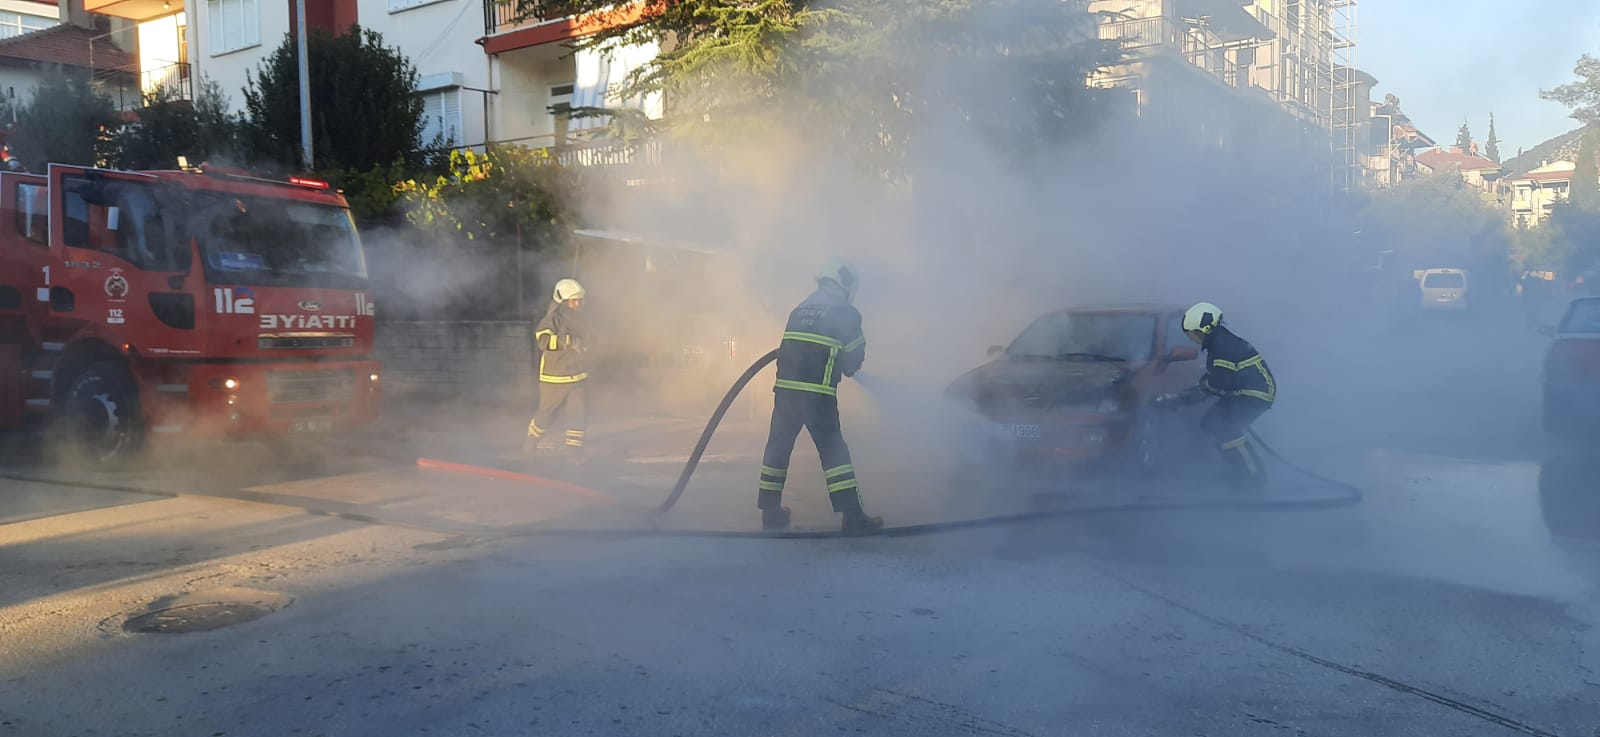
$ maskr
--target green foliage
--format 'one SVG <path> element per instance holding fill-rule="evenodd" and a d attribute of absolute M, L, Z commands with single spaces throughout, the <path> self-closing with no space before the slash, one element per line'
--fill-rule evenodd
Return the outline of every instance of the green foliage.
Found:
<path fill-rule="evenodd" d="M 1547 90 L 1540 90 L 1540 98 L 1557 102 L 1572 110 L 1571 116 L 1588 126 L 1600 124 L 1600 59 L 1584 53 L 1574 66 L 1574 73 L 1578 80 Z"/>
<path fill-rule="evenodd" d="M 823 7 L 796 0 L 681 0 L 656 4 L 643 22 L 615 27 L 579 42 L 582 48 L 600 49 L 615 43 L 662 42 L 663 51 L 624 81 L 618 95 L 624 99 L 663 93 L 671 106 L 665 120 L 652 124 L 634 117 L 622 121 L 636 132 L 688 135 L 704 140 L 761 140 L 780 125 L 855 160 L 868 170 L 892 179 L 902 175 L 905 156 L 929 127 L 958 121 L 972 132 L 1017 154 L 1020 161 L 1093 126 L 1108 109 L 1107 92 L 1087 87 L 1088 74 L 1124 59 L 1117 43 L 1099 40 L 1085 3 L 1078 0 L 839 0 Z M 568 0 L 577 11 L 618 14 L 612 0 Z M 530 13 L 539 0 L 509 0 Z"/>
<path fill-rule="evenodd" d="M 137 120 L 123 127 L 117 135 L 118 151 L 116 166 L 132 169 L 173 168 L 179 155 L 187 158 L 191 164 L 199 164 L 216 158 L 233 156 L 236 151 L 237 122 L 227 111 L 227 103 L 218 84 L 208 77 L 202 79 L 194 102 L 178 99 L 176 93 L 166 88 L 158 88 L 147 95 L 143 107 L 136 111 Z"/>
<path fill-rule="evenodd" d="M 1497 135 L 1495 122 L 1493 113 L 1491 113 L 1489 119 L 1489 124 L 1486 144 L 1485 155 L 1489 160 L 1497 164 L 1501 164 L 1501 157 L 1498 144 L 1501 142 Z"/>
<path fill-rule="evenodd" d="M 398 49 L 385 46 L 381 34 L 355 26 L 338 37 L 316 30 L 307 37 L 311 94 L 314 170 L 355 171 L 367 172 L 399 162 L 417 162 L 421 145 L 423 102 L 415 93 L 419 73 Z M 287 34 L 281 46 L 248 77 L 244 94 L 249 117 L 245 125 L 246 142 L 253 153 L 289 169 L 299 162 L 301 127 L 296 43 Z"/>
<path fill-rule="evenodd" d="M 385 224 L 395 217 L 396 207 L 402 197 L 395 184 L 406 179 L 405 167 L 398 162 L 387 166 L 377 166 L 365 171 L 357 170 L 318 172 L 318 176 L 342 191 L 360 227 Z"/>
<path fill-rule="evenodd" d="M 562 236 L 576 224 L 573 206 L 580 185 L 574 172 L 560 165 L 547 151 L 519 146 L 496 146 L 481 154 L 470 151 L 452 151 L 445 172 L 431 181 L 406 180 L 393 188 L 406 209 L 408 221 L 425 232 L 442 239 L 491 240 L 514 237 L 519 229 L 525 244 L 532 244 L 535 250 L 549 250 L 561 246 Z"/>
<path fill-rule="evenodd" d="M 1364 217 L 1368 225 L 1362 229 L 1374 233 L 1394 251 L 1397 265 L 1404 269 L 1459 266 L 1488 272 L 1503 270 L 1512 254 L 1510 234 L 1500 212 L 1487 206 L 1453 171 L 1403 181 L 1397 186 L 1376 192 L 1368 204 Z"/>
<path fill-rule="evenodd" d="M 1597 166 L 1597 155 L 1600 155 L 1600 126 L 1590 126 L 1582 136 L 1575 159 L 1575 167 L 1570 184 L 1569 202 L 1573 207 L 1583 210 L 1591 210 L 1600 209 L 1600 166 Z"/>
<path fill-rule="evenodd" d="M 32 170 L 41 171 L 50 163 L 97 165 L 116 159 L 117 151 L 113 134 L 122 124 L 111 98 L 95 88 L 87 72 L 56 70 L 47 74 L 36 88 L 31 102 L 19 110 L 16 132 L 8 141 L 16 157 Z"/>
<path fill-rule="evenodd" d="M 1459 128 L 1455 145 L 1461 152 L 1470 154 L 1472 149 L 1473 139 L 1468 123 L 1464 121 Z"/>

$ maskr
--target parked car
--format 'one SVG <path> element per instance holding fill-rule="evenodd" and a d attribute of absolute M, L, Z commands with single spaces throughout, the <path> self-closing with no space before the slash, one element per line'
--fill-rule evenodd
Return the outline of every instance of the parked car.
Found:
<path fill-rule="evenodd" d="M 1544 331 L 1554 338 L 1547 351 L 1542 372 L 1543 394 L 1543 425 L 1548 434 L 1563 436 L 1600 434 L 1600 297 L 1584 297 L 1572 300 L 1557 325 Z"/>
<path fill-rule="evenodd" d="M 1185 410 L 1151 410 L 1149 398 L 1195 385 L 1204 371 L 1198 348 L 1181 330 L 1184 307 L 1171 305 L 1084 306 L 1051 312 L 1034 320 L 1007 347 L 991 346 L 989 361 L 952 381 L 945 395 L 965 404 L 1002 431 L 1007 446 L 990 458 L 1024 466 L 1072 466 L 1157 471 L 1187 443 L 1199 443 L 1199 434 Z"/>
<path fill-rule="evenodd" d="M 1420 284 L 1420 306 L 1424 311 L 1435 310 L 1466 311 L 1471 309 L 1469 291 L 1471 278 L 1469 272 L 1461 269 L 1446 268 L 1423 269 L 1416 273 Z"/>

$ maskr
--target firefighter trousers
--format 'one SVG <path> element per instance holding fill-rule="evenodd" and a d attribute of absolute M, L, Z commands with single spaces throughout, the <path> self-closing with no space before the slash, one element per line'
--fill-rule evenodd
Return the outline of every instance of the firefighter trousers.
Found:
<path fill-rule="evenodd" d="M 537 443 L 553 426 L 559 414 L 566 422 L 566 446 L 577 449 L 583 448 L 588 415 L 586 379 L 568 383 L 541 382 L 539 386 L 539 401 L 537 410 L 528 427 L 528 437 Z"/>
<path fill-rule="evenodd" d="M 861 503 L 850 452 L 842 434 L 836 397 L 810 392 L 776 388 L 771 423 L 760 475 L 758 498 L 758 507 L 764 510 L 779 508 L 794 446 L 802 429 L 808 430 L 819 454 L 832 507 L 835 512 L 861 511 Z"/>
<path fill-rule="evenodd" d="M 1271 408 L 1272 403 L 1248 397 L 1227 396 L 1222 398 L 1207 410 L 1200 419 L 1201 427 L 1214 442 L 1234 481 L 1246 485 L 1259 485 L 1265 482 L 1265 468 L 1260 454 L 1255 448 L 1247 432 L 1251 424 Z"/>

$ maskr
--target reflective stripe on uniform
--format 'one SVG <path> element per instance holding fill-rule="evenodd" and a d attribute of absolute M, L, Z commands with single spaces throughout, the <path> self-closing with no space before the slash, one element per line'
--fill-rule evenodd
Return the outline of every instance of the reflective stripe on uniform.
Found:
<path fill-rule="evenodd" d="M 783 333 L 782 338 L 786 340 L 793 340 L 812 343 L 841 350 L 844 346 L 840 341 L 830 337 L 816 334 L 794 331 L 787 331 Z"/>
<path fill-rule="evenodd" d="M 1274 402 L 1276 392 L 1275 381 L 1266 368 L 1262 356 L 1258 353 L 1250 358 L 1236 363 L 1220 359 L 1213 359 L 1211 363 L 1212 368 L 1232 370 L 1236 373 L 1252 367 L 1256 369 L 1262 377 L 1267 390 L 1244 389 L 1222 392 L 1211 386 L 1208 378 L 1202 378 L 1202 387 L 1213 394 L 1250 397 L 1269 402 Z"/>
<path fill-rule="evenodd" d="M 824 474 L 828 482 L 827 489 L 829 494 L 856 490 L 857 484 L 853 464 L 844 465 L 825 470 Z"/>
<path fill-rule="evenodd" d="M 764 465 L 760 469 L 760 479 L 758 487 L 760 491 L 782 492 L 787 474 L 787 469 Z"/>
<path fill-rule="evenodd" d="M 534 438 L 536 439 L 542 437 L 544 433 L 543 429 L 539 428 L 535 421 L 531 420 L 528 427 L 528 437 Z"/>
<path fill-rule="evenodd" d="M 763 465 L 761 468 L 761 475 L 779 479 L 786 478 L 787 473 L 787 469 Z"/>
<path fill-rule="evenodd" d="M 831 386 L 783 379 L 778 379 L 775 383 L 775 388 L 799 391 L 803 391 L 832 396 L 837 396 L 837 389 Z"/>
<path fill-rule="evenodd" d="M 539 381 L 544 383 L 561 384 L 575 383 L 583 380 L 587 378 L 587 372 L 571 376 L 553 376 L 545 374 L 544 370 L 545 364 L 545 358 L 541 354 L 539 369 Z"/>
<path fill-rule="evenodd" d="M 582 447 L 584 443 L 584 431 L 580 430 L 568 430 L 566 434 L 566 445 L 573 447 Z"/>
<path fill-rule="evenodd" d="M 1247 436 L 1241 436 L 1233 440 L 1223 443 L 1220 447 L 1226 451 L 1230 450 L 1238 453 L 1244 461 L 1249 472 L 1253 475 L 1259 474 L 1260 468 L 1253 451 L 1249 444 Z"/>

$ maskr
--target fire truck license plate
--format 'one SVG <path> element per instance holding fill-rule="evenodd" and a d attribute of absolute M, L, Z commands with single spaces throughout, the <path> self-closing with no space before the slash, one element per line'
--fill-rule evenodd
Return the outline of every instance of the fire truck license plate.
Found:
<path fill-rule="evenodd" d="M 332 422 L 329 420 L 308 420 L 295 422 L 292 427 L 292 432 L 324 432 L 332 429 Z"/>

